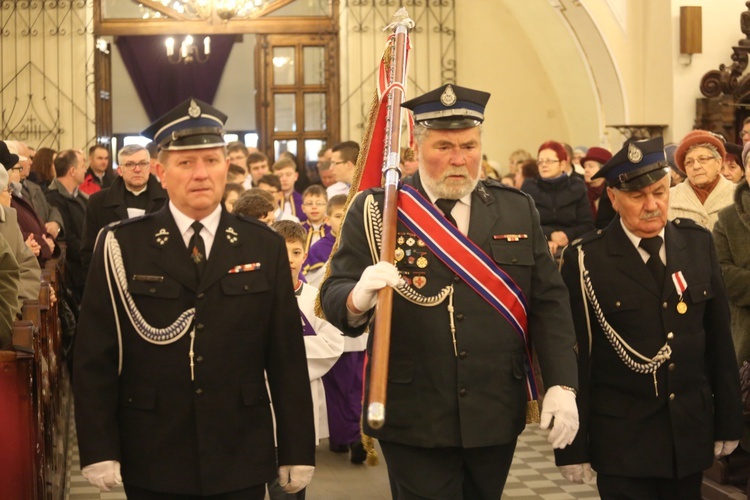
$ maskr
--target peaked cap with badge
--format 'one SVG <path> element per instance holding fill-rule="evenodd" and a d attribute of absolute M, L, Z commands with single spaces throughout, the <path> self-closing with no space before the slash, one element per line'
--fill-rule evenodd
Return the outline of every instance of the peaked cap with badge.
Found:
<path fill-rule="evenodd" d="M 152 140 L 158 145 L 159 150 L 166 150 L 170 151 L 221 147 L 226 145 L 223 135 L 227 116 L 219 110 L 200 100 L 193 98 L 189 98 L 159 118 L 140 134 Z"/>
<path fill-rule="evenodd" d="M 639 141 L 628 141 L 623 146 L 591 179 L 604 178 L 609 186 L 624 191 L 635 191 L 641 189 L 658 181 L 667 175 L 669 167 L 665 155 L 662 137 Z"/>
<path fill-rule="evenodd" d="M 484 110 L 490 97 L 490 93 L 471 89 L 452 84 L 447 84 L 427 93 L 403 103 L 402 107 L 412 110 L 415 122 L 432 129 L 463 129 L 476 127 L 484 121 Z"/>

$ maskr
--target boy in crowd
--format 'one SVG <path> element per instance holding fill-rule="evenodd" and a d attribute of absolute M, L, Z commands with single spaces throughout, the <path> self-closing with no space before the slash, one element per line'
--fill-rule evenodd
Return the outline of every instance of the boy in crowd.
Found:
<path fill-rule="evenodd" d="M 344 352 L 339 360 L 323 378 L 327 403 L 331 451 L 344 453 L 351 450 L 351 463 L 362 464 L 367 457 L 361 441 L 360 422 L 362 407 L 362 377 L 367 339 L 367 333 L 357 338 L 346 337 L 344 343 Z M 327 210 L 328 221 L 332 231 L 311 247 L 306 264 L 307 273 L 305 277 L 308 283 L 315 285 L 321 281 L 325 271 L 325 264 L 329 257 L 334 243 L 343 222 L 347 195 L 335 195 L 328 201 Z"/>
<path fill-rule="evenodd" d="M 233 213 L 246 216 L 253 217 L 269 225 L 273 224 L 276 220 L 274 213 L 274 200 L 271 194 L 259 188 L 252 188 L 242 194 L 238 200 L 234 204 Z"/>
<path fill-rule="evenodd" d="M 233 207 L 236 202 L 245 190 L 241 184 L 237 183 L 228 182 L 225 187 L 224 194 L 222 200 L 225 208 L 229 213 L 233 212 Z M 234 165 L 230 165 L 230 171 L 233 166 Z"/>
<path fill-rule="evenodd" d="M 310 247 L 330 232 L 330 227 L 326 223 L 326 214 L 327 196 L 326 191 L 321 185 L 310 185 L 304 192 L 302 196 L 302 210 L 308 219 L 301 224 L 307 233 L 305 244 L 305 253 L 309 252 Z"/>
<path fill-rule="evenodd" d="M 283 203 L 283 195 L 281 181 L 275 174 L 266 174 L 259 179 L 257 183 L 258 188 L 267 192 L 273 196 L 275 209 L 274 216 L 276 220 L 291 220 L 295 222 L 299 222 L 299 220 L 296 216 L 289 214 L 285 214 L 282 209 Z"/>
<path fill-rule="evenodd" d="M 236 164 L 231 163 L 228 168 L 227 179 L 227 183 L 240 184 L 244 182 L 246 176 L 246 172 L 244 168 Z"/>
<path fill-rule="evenodd" d="M 330 256 L 334 244 L 344 218 L 344 213 L 347 195 L 336 195 L 329 200 L 326 207 L 326 218 L 331 230 L 315 243 L 311 245 L 306 262 L 303 267 L 303 273 L 307 282 L 314 286 L 318 286 L 322 280 L 325 270 L 325 264 Z"/>
<path fill-rule="evenodd" d="M 252 153 L 248 156 L 246 165 L 249 174 L 245 184 L 246 189 L 258 186 L 258 182 L 261 177 L 270 173 L 269 165 L 267 156 L 261 152 L 257 151 Z"/>
<path fill-rule="evenodd" d="M 302 324 L 313 405 L 316 436 L 316 443 L 329 435 L 325 393 L 322 378 L 335 364 L 343 352 L 345 339 L 341 332 L 326 321 L 317 317 L 313 311 L 318 289 L 299 279 L 301 268 L 307 256 L 304 248 L 307 238 L 306 232 L 300 224 L 290 221 L 279 221 L 272 224 L 272 228 L 285 239 L 291 271 L 291 277 L 297 300 Z M 305 489 L 293 495 L 285 493 L 276 480 L 268 485 L 269 495 L 272 500 L 293 499 L 305 499 Z"/>
<path fill-rule="evenodd" d="M 284 215 L 297 217 L 300 222 L 306 221 L 306 216 L 302 210 L 302 195 L 293 189 L 299 176 L 296 163 L 287 157 L 282 157 L 272 165 L 272 172 L 279 178 L 281 185 L 282 201 L 280 206 Z"/>

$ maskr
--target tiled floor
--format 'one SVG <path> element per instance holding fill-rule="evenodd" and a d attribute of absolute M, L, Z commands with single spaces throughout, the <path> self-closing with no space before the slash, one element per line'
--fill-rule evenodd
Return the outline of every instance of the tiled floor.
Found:
<path fill-rule="evenodd" d="M 557 500 L 570 499 L 599 499 L 595 485 L 576 485 L 566 482 L 560 475 L 554 464 L 550 445 L 546 441 L 546 434 L 533 425 L 522 434 L 518 443 L 514 460 L 502 500 L 523 499 Z M 327 448 L 327 440 L 318 449 L 316 457 L 317 466 L 315 476 L 307 492 L 307 500 L 387 500 L 391 498 L 385 464 L 372 467 L 363 465 L 355 466 L 349 462 L 348 455 L 331 453 Z M 121 488 L 109 493 L 99 493 L 97 489 L 88 485 L 81 475 L 74 429 L 71 424 L 71 437 L 69 449 L 68 477 L 65 500 L 122 500 L 126 498 Z"/>

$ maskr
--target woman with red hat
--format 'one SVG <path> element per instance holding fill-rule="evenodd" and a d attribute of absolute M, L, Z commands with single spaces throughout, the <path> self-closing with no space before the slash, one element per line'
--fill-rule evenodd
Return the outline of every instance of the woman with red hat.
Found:
<path fill-rule="evenodd" d="M 556 257 L 568 243 L 594 228 L 593 219 L 587 198 L 585 184 L 578 179 L 571 177 L 565 173 L 569 158 L 563 145 L 554 141 L 548 141 L 540 146 L 538 153 L 539 178 L 526 180 L 521 189 L 532 197 L 539 213 L 541 226 L 548 241 L 550 252 Z"/>
<path fill-rule="evenodd" d="M 668 216 L 670 220 L 679 217 L 692 219 L 698 224 L 711 230 L 718 219 L 718 212 L 723 208 L 733 203 L 735 185 L 719 174 L 726 154 L 724 142 L 714 134 L 701 130 L 694 130 L 683 138 L 675 152 L 675 163 L 687 176 L 687 181 L 670 188 L 670 200 Z"/>
<path fill-rule="evenodd" d="M 588 199 L 595 222 L 596 228 L 602 228 L 607 226 L 614 218 L 616 214 L 606 193 L 606 183 L 603 177 L 592 179 L 592 176 L 598 172 L 602 167 L 606 163 L 612 158 L 612 154 L 608 150 L 598 147 L 593 147 L 588 149 L 587 153 L 581 160 L 581 164 L 584 169 L 584 178 L 587 188 Z"/>

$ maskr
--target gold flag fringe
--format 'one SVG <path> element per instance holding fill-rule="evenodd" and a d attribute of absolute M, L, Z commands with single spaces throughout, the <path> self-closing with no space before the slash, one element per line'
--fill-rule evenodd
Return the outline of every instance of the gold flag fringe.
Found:
<path fill-rule="evenodd" d="M 374 128 L 377 118 L 379 107 L 378 91 L 375 89 L 368 114 L 365 130 L 363 134 L 360 152 L 358 156 L 353 179 L 344 209 L 344 219 L 341 225 L 343 227 L 348 209 L 351 203 L 359 193 L 359 187 L 371 144 Z M 324 275 L 318 288 L 321 289 L 324 283 L 330 275 L 330 259 L 336 252 L 339 246 L 339 240 L 341 235 L 340 231 L 333 246 L 328 260 L 326 263 Z M 390 39 L 383 56 L 382 61 L 385 65 L 387 74 L 389 73 L 393 58 L 393 44 L 392 39 Z M 316 298 L 314 312 L 316 316 L 322 319 L 326 319 L 320 300 L 320 292 Z"/>

